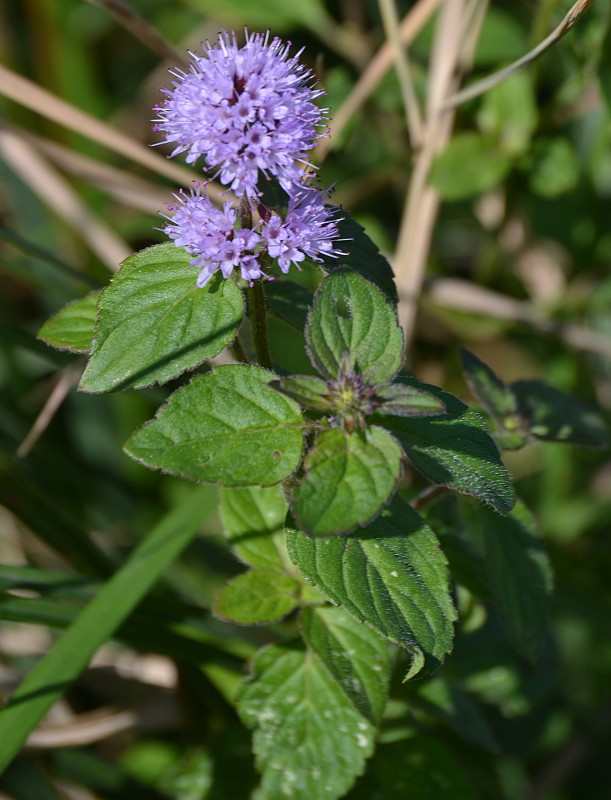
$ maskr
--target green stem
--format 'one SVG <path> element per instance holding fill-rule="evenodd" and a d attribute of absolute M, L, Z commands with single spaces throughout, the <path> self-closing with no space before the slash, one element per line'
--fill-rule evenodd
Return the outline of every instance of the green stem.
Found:
<path fill-rule="evenodd" d="M 272 364 L 267 333 L 266 316 L 267 312 L 265 296 L 263 285 L 263 279 L 258 279 L 253 282 L 249 289 L 250 322 L 251 321 L 253 341 L 258 362 L 261 366 L 268 369 L 272 369 Z"/>

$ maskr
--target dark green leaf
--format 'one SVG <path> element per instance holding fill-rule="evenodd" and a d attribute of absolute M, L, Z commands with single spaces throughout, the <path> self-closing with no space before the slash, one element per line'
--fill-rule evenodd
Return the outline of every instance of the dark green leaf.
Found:
<path fill-rule="evenodd" d="M 429 416 L 446 412 L 446 406 L 440 398 L 416 386 L 397 383 L 386 386 L 378 387 L 376 391 L 376 399 L 382 402 L 381 411 L 386 414 L 391 414 L 401 416 Z"/>
<path fill-rule="evenodd" d="M 248 571 L 231 580 L 217 595 L 213 607 L 214 613 L 224 619 L 242 624 L 258 624 L 277 621 L 290 613 L 298 604 L 298 584 L 289 576 L 270 569 L 262 568 Z"/>
<path fill-rule="evenodd" d="M 68 304 L 46 322 L 39 331 L 38 337 L 54 347 L 80 353 L 88 352 L 91 348 L 97 311 L 96 307 L 101 291 L 93 291 L 84 297 Z"/>
<path fill-rule="evenodd" d="M 262 783 L 252 800 L 268 800 L 285 797 L 295 800 L 335 800 L 345 794 L 364 767 L 365 759 L 372 754 L 375 728 L 357 710 L 315 652 L 305 650 L 300 644 L 289 643 L 264 648 L 258 653 L 252 665 L 252 674 L 246 683 L 238 701 L 238 711 L 247 726 L 254 728 L 254 748 L 258 768 L 262 774 Z"/>
<path fill-rule="evenodd" d="M 363 227 L 349 215 L 345 215 L 344 219 L 337 223 L 341 241 L 339 245 L 347 255 L 339 258 L 339 265 L 348 267 L 376 285 L 384 294 L 389 302 L 396 306 L 398 300 L 393 271 L 387 259 L 380 253 L 378 248 L 367 235 Z"/>
<path fill-rule="evenodd" d="M 416 467 L 434 482 L 475 497 L 487 503 L 502 513 L 506 513 L 514 506 L 515 496 L 510 477 L 502 463 L 497 447 L 486 431 L 485 425 L 480 416 L 469 410 L 458 400 L 445 392 L 428 387 L 429 391 L 437 394 L 445 403 L 448 414 L 425 418 L 415 418 L 399 417 L 376 413 L 373 419 L 391 431 Z"/>
<path fill-rule="evenodd" d="M 394 491 L 400 472 L 401 450 L 392 437 L 383 429 L 376 426 L 350 433 L 339 428 L 322 432 L 317 437 L 315 445 L 304 460 L 305 476 L 295 488 L 292 509 L 299 526 L 309 534 L 323 536 L 347 531 L 372 519 L 389 499 Z"/>
<path fill-rule="evenodd" d="M 481 526 L 489 569 L 490 587 L 511 638 L 520 652 L 532 661 L 537 661 L 543 640 L 547 633 L 552 589 L 552 574 L 548 558 L 533 517 L 522 503 L 518 503 L 509 516 L 501 516 L 486 508 L 478 507 L 476 518 Z"/>
<path fill-rule="evenodd" d="M 412 738 L 383 744 L 378 747 L 365 776 L 346 797 L 346 800 L 409 800 L 479 800 L 480 796 L 475 789 L 472 782 L 455 756 L 435 739 L 419 733 Z"/>
<path fill-rule="evenodd" d="M 125 446 L 125 452 L 146 465 L 195 480 L 228 486 L 251 485 L 271 486 L 289 476 L 299 464 L 303 444 L 300 411 L 293 401 L 267 386 L 275 375 L 260 368 L 241 365 L 220 366 L 209 374 L 197 377 L 188 385 L 175 392 L 152 420 L 135 433 Z"/>
<path fill-rule="evenodd" d="M 329 390 L 327 384 L 319 378 L 312 376 L 293 376 L 271 382 L 271 386 L 297 401 L 300 405 L 316 409 L 323 410 L 331 408 L 333 404 L 333 400 L 329 395 Z"/>
<path fill-rule="evenodd" d="M 348 370 L 362 375 L 370 383 L 383 383 L 393 378 L 401 365 L 403 357 L 403 333 L 398 324 L 395 308 L 386 299 L 378 288 L 354 272 L 340 270 L 330 274 L 323 282 L 315 297 L 315 302 L 309 315 L 306 336 L 314 365 L 326 377 L 337 378 Z"/>
<path fill-rule="evenodd" d="M 314 584 L 335 604 L 343 607 L 360 621 L 366 623 L 392 641 L 408 649 L 415 648 L 425 654 L 429 666 L 437 666 L 452 647 L 452 624 L 455 614 L 449 591 L 449 576 L 445 558 L 433 533 L 403 499 L 397 496 L 378 518 L 364 529 L 341 537 L 310 538 L 300 531 L 288 532 L 287 543 L 291 557 L 306 579 Z"/>
<path fill-rule="evenodd" d="M 300 618 L 300 624 L 307 646 L 316 653 L 353 703 L 359 712 L 375 724 L 379 723 L 386 704 L 390 672 L 388 645 L 379 635 L 363 624 L 357 622 L 341 608 L 327 607 L 320 608 L 304 608 Z"/>
<path fill-rule="evenodd" d="M 513 414 L 517 411 L 517 403 L 515 397 L 511 391 L 498 377 L 492 369 L 467 349 L 460 347 L 460 353 L 464 375 L 471 391 L 476 399 L 495 419 L 502 420 L 507 416 Z"/>
<path fill-rule="evenodd" d="M 303 331 L 306 324 L 308 312 L 313 302 L 313 293 L 305 287 L 290 280 L 281 279 L 269 282 L 265 288 L 265 295 L 270 312 L 298 330 Z"/>
<path fill-rule="evenodd" d="M 81 381 L 80 389 L 90 392 L 103 392 L 164 382 L 216 355 L 234 339 L 243 316 L 243 297 L 234 282 L 217 275 L 203 289 L 196 286 L 196 270 L 190 267 L 188 253 L 170 242 L 146 249 L 128 258 L 101 296 L 98 305 L 98 318 L 90 361 Z"/>
<path fill-rule="evenodd" d="M 517 399 L 519 413 L 523 419 L 527 431 L 538 438 L 546 440 L 564 442 L 590 448 L 606 448 L 609 443 L 608 431 L 601 417 L 594 411 L 572 396 L 542 382 L 534 381 L 521 381 L 511 384 L 510 388 Z"/>
<path fill-rule="evenodd" d="M 268 487 L 251 487 L 227 489 L 220 489 L 220 512 L 225 535 L 229 541 L 236 556 L 249 566 L 284 570 L 286 553 L 283 528 L 288 508 L 281 485 Z"/>

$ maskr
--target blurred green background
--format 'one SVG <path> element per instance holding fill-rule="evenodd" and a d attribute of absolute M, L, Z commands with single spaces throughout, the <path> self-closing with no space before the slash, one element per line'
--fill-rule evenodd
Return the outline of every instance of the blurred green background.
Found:
<path fill-rule="evenodd" d="M 132 0 L 122 20 L 101 3 L 78 0 L 5 0 L 0 7 L 0 65 L 30 82 L 8 100 L 9 73 L 0 72 L 0 581 L 4 594 L 0 608 L 0 684 L 6 696 L 104 577 L 168 509 L 193 489 L 177 479 L 150 472 L 123 455 L 121 445 L 177 384 L 98 397 L 74 392 L 76 357 L 53 350 L 35 338 L 40 325 L 64 304 L 105 283 L 122 256 L 163 239 L 158 214 L 182 178 L 161 159 L 151 168 L 151 109 L 168 79 L 165 46 L 181 55 L 224 28 L 267 29 L 292 41 L 323 82 L 333 117 L 370 69 L 385 37 L 375 0 Z M 432 242 L 409 367 L 419 377 L 468 398 L 455 349 L 463 343 L 491 365 L 505 381 L 537 376 L 609 413 L 611 402 L 611 9 L 597 2 L 570 33 L 527 71 L 459 110 L 452 142 L 432 168 L 432 181 L 443 199 Z M 506 458 L 520 494 L 537 517 L 554 565 L 556 586 L 552 636 L 537 668 L 520 663 L 484 610 L 463 594 L 461 634 L 443 672 L 461 689 L 463 706 L 438 698 L 435 679 L 420 687 L 396 685 L 375 769 L 383 776 L 401 762 L 403 783 L 381 795 L 370 777 L 358 783 L 352 798 L 472 798 L 603 800 L 609 797 L 611 729 L 611 547 L 610 543 L 611 469 L 607 454 L 553 444 L 528 447 Z M 283 630 L 233 629 L 214 620 L 207 611 L 218 588 L 240 569 L 219 534 L 213 491 L 206 530 L 164 579 L 169 593 L 179 593 L 189 608 L 167 625 L 180 639 L 209 647 L 204 670 L 172 661 L 172 642 L 157 648 L 128 633 L 106 647 L 50 720 L 69 735 L 33 745 L 0 779 L 0 791 L 16 800 L 56 798 L 247 798 L 254 779 L 247 734 L 239 728 L 229 698 L 253 646 L 276 638 Z M 331 143 L 320 174 L 325 185 L 336 182 L 335 201 L 352 213 L 386 254 L 393 254 L 412 160 L 398 81 L 391 68 Z M 549 33 L 572 4 L 555 0 L 501 0 L 488 6 L 468 81 L 485 75 L 521 56 Z M 80 738 L 76 719 L 107 707 L 158 710 L 158 720 L 141 715 L 114 734 Z M 106 129 L 93 141 L 82 118 L 65 105 L 49 120 L 52 103 L 35 89 L 40 87 L 142 145 L 140 162 L 121 154 L 117 135 Z M 435 16 L 419 32 L 409 50 L 417 93 L 425 92 Z M 29 432 L 54 391 L 59 405 L 33 437 Z M 425 3 L 396 2 L 400 17 Z M 277 358 L 297 361 L 301 356 L 288 345 Z M 74 576 L 53 587 L 54 574 Z"/>

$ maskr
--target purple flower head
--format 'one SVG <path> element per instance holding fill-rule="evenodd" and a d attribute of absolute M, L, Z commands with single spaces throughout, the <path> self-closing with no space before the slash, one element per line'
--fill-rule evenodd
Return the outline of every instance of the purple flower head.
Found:
<path fill-rule="evenodd" d="M 237 209 L 228 202 L 221 209 L 215 208 L 206 193 L 202 193 L 201 185 L 197 185 L 188 195 L 183 192 L 175 196 L 181 204 L 175 211 L 164 230 L 177 247 L 184 247 L 193 257 L 190 263 L 200 270 L 197 280 L 197 285 L 203 288 L 218 269 L 226 279 L 233 273 L 234 269 L 239 268 L 242 277 L 249 282 L 263 276 L 257 253 L 253 252 L 262 239 L 254 229 L 236 229 Z"/>
<path fill-rule="evenodd" d="M 301 51 L 289 58 L 289 45 L 276 38 L 269 42 L 269 34 L 249 34 L 243 47 L 238 46 L 235 36 L 222 31 L 215 46 L 207 43 L 203 55 L 192 54 L 191 71 L 174 70 L 173 89 L 163 90 L 166 100 L 155 109 L 158 113 L 155 129 L 165 133 L 165 142 L 177 144 L 172 155 L 187 151 L 187 163 L 193 163 L 203 154 L 207 165 L 221 181 L 238 195 L 246 194 L 256 199 L 259 173 L 276 176 L 286 192 L 303 177 L 298 161 L 305 163 L 305 154 L 316 146 L 319 128 L 327 113 L 312 102 L 325 92 L 311 87 L 315 76 L 298 60 Z"/>
<path fill-rule="evenodd" d="M 298 266 L 307 257 L 320 262 L 322 256 L 337 257 L 346 253 L 334 247 L 334 243 L 339 237 L 337 223 L 341 218 L 337 216 L 338 209 L 326 205 L 329 193 L 321 191 L 310 184 L 304 184 L 294 189 L 290 197 L 286 215 L 284 221 L 274 212 L 261 230 L 261 235 L 270 256 L 277 260 L 282 272 L 287 273 L 291 264 Z"/>

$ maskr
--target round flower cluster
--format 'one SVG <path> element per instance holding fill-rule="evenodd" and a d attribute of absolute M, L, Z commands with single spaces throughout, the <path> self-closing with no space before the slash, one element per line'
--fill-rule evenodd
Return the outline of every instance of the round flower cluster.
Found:
<path fill-rule="evenodd" d="M 154 109 L 158 112 L 155 129 L 166 134 L 165 142 L 177 144 L 172 156 L 187 151 L 187 163 L 193 163 L 203 155 L 207 166 L 216 172 L 212 175 L 237 194 L 256 198 L 259 173 L 275 175 L 286 192 L 302 177 L 299 162 L 304 162 L 305 154 L 316 146 L 318 130 L 327 112 L 320 109 L 312 102 L 324 91 L 310 88 L 315 76 L 298 61 L 300 53 L 288 58 L 288 47 L 275 37 L 269 44 L 269 34 L 250 34 L 241 49 L 233 36 L 221 31 L 217 46 L 207 44 L 203 56 L 191 53 L 192 63 L 189 72 L 174 70 L 173 88 L 164 90 L 165 102 Z"/>
<path fill-rule="evenodd" d="M 266 34 L 247 34 L 245 44 L 239 48 L 234 34 L 221 33 L 217 45 L 207 44 L 203 55 L 192 54 L 191 71 L 174 70 L 173 89 L 164 90 L 165 101 L 157 107 L 156 130 L 165 132 L 165 141 L 177 144 L 172 155 L 187 152 L 187 162 L 192 163 L 202 156 L 216 178 L 242 199 L 239 211 L 229 200 L 221 209 L 214 206 L 200 183 L 188 193 L 183 191 L 176 195 L 179 205 L 168 210 L 174 212 L 164 229 L 173 242 L 192 254 L 191 264 L 199 269 L 197 284 L 203 287 L 218 270 L 227 278 L 238 268 L 242 278 L 250 282 L 265 276 L 274 259 L 283 273 L 309 258 L 319 261 L 325 256 L 335 257 L 344 254 L 333 245 L 338 238 L 338 209 L 327 205 L 329 193 L 318 189 L 303 173 L 307 152 L 315 147 L 326 112 L 312 102 L 324 92 L 311 87 L 315 76 L 298 61 L 301 51 L 289 58 L 289 46 Z M 263 205 L 259 181 L 275 178 L 286 193 L 286 213 Z"/>

